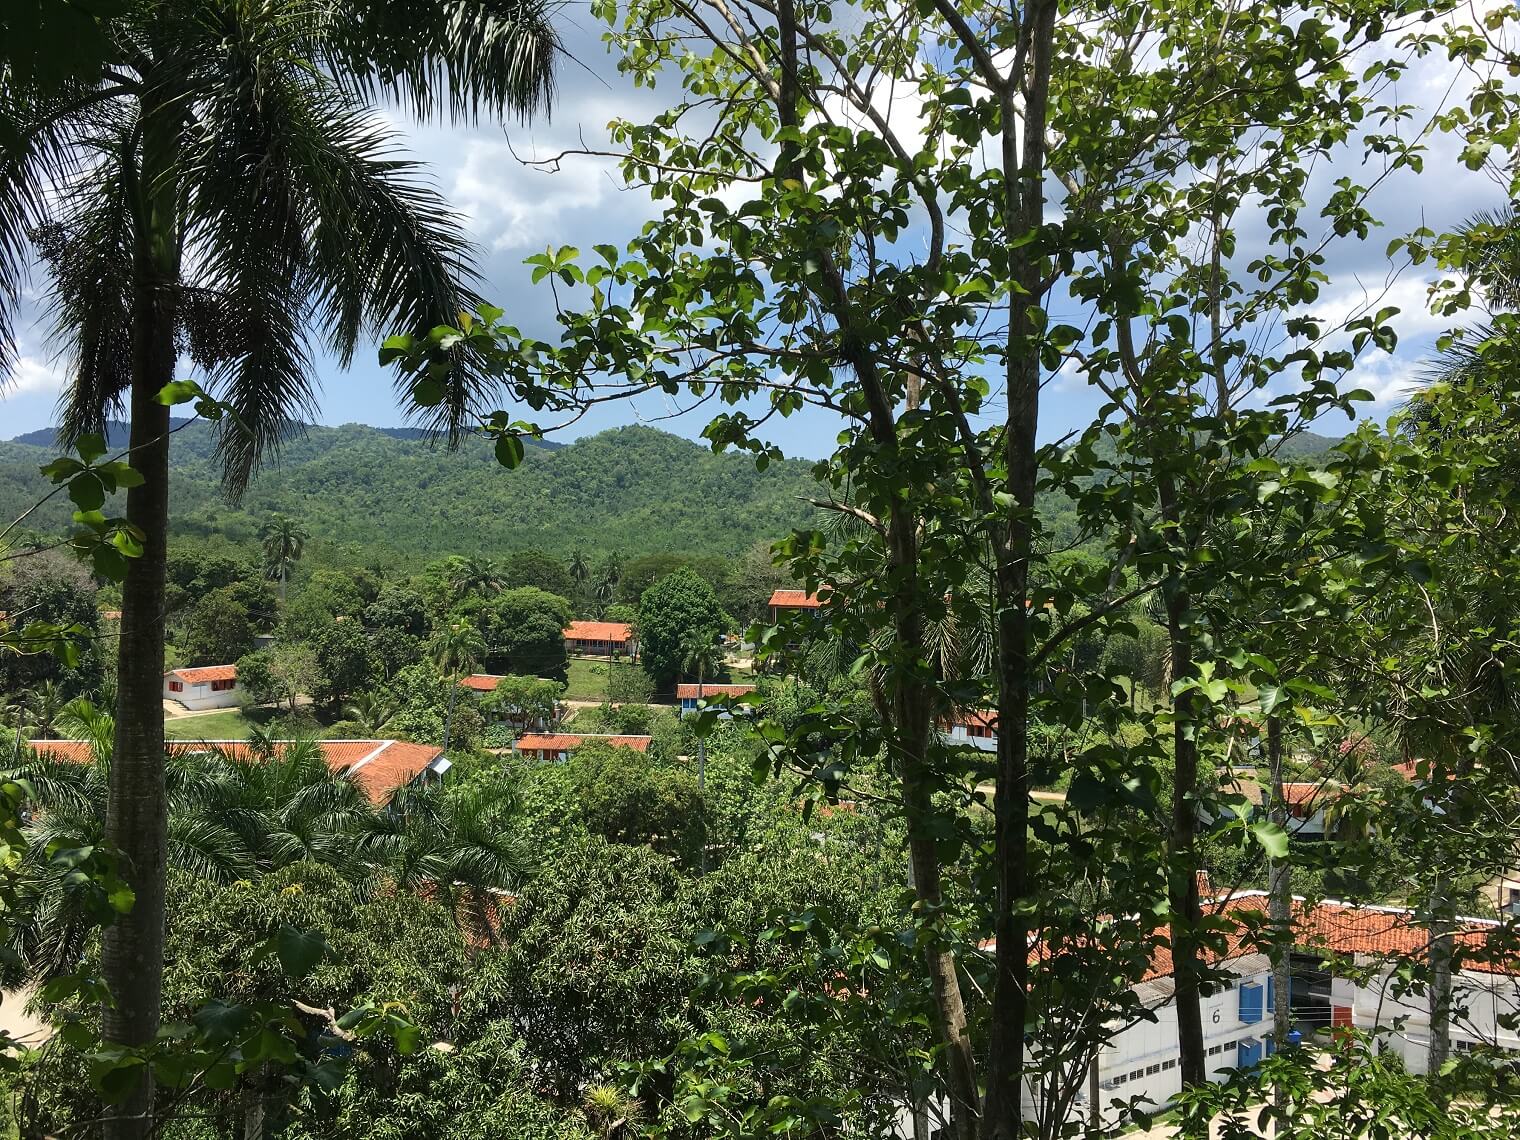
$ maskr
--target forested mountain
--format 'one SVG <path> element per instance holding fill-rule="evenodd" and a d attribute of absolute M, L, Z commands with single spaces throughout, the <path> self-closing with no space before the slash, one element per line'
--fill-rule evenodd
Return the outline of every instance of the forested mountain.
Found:
<path fill-rule="evenodd" d="M 237 544 L 254 541 L 261 520 L 277 510 L 300 519 L 319 544 L 431 556 L 451 553 L 488 555 L 519 549 L 618 551 L 628 556 L 670 551 L 728 556 L 782 535 L 809 516 L 801 497 L 813 492 L 809 464 L 798 460 L 775 464 L 762 474 L 742 455 L 715 455 L 701 445 L 647 427 L 627 426 L 562 446 L 529 447 L 526 462 L 515 472 L 500 468 L 483 442 L 471 441 L 456 453 L 407 429 L 381 429 L 351 424 L 336 428 L 313 426 L 287 444 L 275 465 L 261 474 L 235 509 L 223 500 L 210 460 L 215 439 L 209 426 L 196 424 L 180 430 L 173 439 L 173 512 L 175 537 L 220 535 Z M 49 489 L 37 468 L 57 453 L 45 431 L 0 444 L 0 515 L 13 520 Z M 60 495 L 27 520 L 32 529 L 50 533 L 68 525 L 70 506 Z"/>

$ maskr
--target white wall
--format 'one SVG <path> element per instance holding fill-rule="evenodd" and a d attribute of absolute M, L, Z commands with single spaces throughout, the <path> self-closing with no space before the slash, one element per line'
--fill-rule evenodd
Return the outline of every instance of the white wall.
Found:
<path fill-rule="evenodd" d="M 179 702 L 191 711 L 236 707 L 241 704 L 243 690 L 241 686 L 236 684 L 230 689 L 219 691 L 212 691 L 211 682 L 182 682 L 182 692 L 172 692 L 169 687 L 169 678 L 165 678 L 162 695 L 166 699 Z"/>

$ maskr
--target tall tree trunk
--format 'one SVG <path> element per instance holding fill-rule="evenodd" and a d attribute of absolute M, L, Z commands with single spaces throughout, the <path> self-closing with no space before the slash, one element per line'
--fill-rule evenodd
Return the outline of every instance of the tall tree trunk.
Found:
<path fill-rule="evenodd" d="M 454 718 L 460 684 L 460 677 L 450 675 L 451 686 L 449 702 L 446 717 L 443 739 L 441 747 L 443 752 L 447 753 L 451 739 L 452 723 Z"/>
<path fill-rule="evenodd" d="M 995 923 L 996 968 L 982 1136 L 992 1140 L 1016 1140 L 1024 1135 L 1024 1098 L 1029 974 L 1028 923 L 1022 908 L 1030 888 L 1028 839 L 1030 796 L 1028 737 L 1030 700 L 1034 683 L 1029 624 L 1029 568 L 1035 533 L 1035 495 L 1038 475 L 1037 440 L 1041 368 L 1041 263 L 1036 246 L 1023 239 L 1037 234 L 1044 222 L 1045 137 L 1056 7 L 1054 0 L 1025 4 L 1020 36 L 1031 74 L 1010 76 L 1000 92 L 1004 225 L 1010 244 L 1011 273 L 1018 287 L 1011 302 L 1007 338 L 1007 416 L 1002 459 L 1014 505 L 1005 525 L 994 578 L 997 586 L 998 770 L 995 805 L 995 842 L 998 889 Z M 1024 90 L 1024 114 L 1017 114 L 1016 95 Z M 1022 162 L 1018 134 L 1022 128 Z"/>
<path fill-rule="evenodd" d="M 144 481 L 127 492 L 126 517 L 144 533 L 144 553 L 130 562 L 122 588 L 114 751 L 109 773 L 105 843 L 122 855 L 122 873 L 136 896 L 132 909 L 104 931 L 102 952 L 103 977 L 115 1002 L 102 1015 L 103 1038 L 110 1044 L 141 1046 L 153 1041 L 159 1024 L 163 961 L 167 811 L 162 683 L 165 655 L 164 616 L 169 477 L 169 408 L 157 400 L 159 391 L 173 380 L 176 362 L 175 327 L 179 259 L 178 192 L 172 176 L 179 143 L 179 112 L 166 109 L 171 99 L 144 108 L 134 272 L 130 461 Z M 152 1131 L 152 1067 L 144 1065 L 138 1080 L 102 1129 L 106 1140 L 136 1140 Z"/>
<path fill-rule="evenodd" d="M 1280 1052 L 1286 1047 L 1291 1026 L 1291 989 L 1292 969 L 1291 956 L 1294 940 L 1292 921 L 1291 862 L 1286 855 L 1281 859 L 1272 859 L 1269 872 L 1269 918 L 1272 924 L 1275 956 L 1273 967 L 1273 1039 L 1275 1049 Z M 1267 745 L 1271 784 L 1271 821 L 1286 831 L 1288 817 L 1284 788 L 1283 756 L 1280 720 L 1270 716 L 1267 722 Z M 1274 1101 L 1279 1110 L 1286 1109 L 1287 1089 L 1279 1082 L 1274 1088 Z"/>
<path fill-rule="evenodd" d="M 1187 690 L 1175 697 L 1173 742 L 1174 754 L 1174 780 L 1168 867 L 1168 904 L 1172 916 L 1171 935 L 1175 1005 L 1178 1023 L 1179 1075 L 1184 1089 L 1206 1081 L 1206 1064 L 1201 1011 L 1201 985 L 1202 965 L 1199 944 L 1201 909 L 1197 880 L 1198 860 L 1196 848 L 1198 763 L 1196 693 Z M 1187 625 L 1191 600 L 1182 569 L 1174 571 L 1166 592 L 1167 627 L 1173 682 L 1189 677 L 1193 670 L 1192 634 Z M 1179 514 L 1175 487 L 1169 474 L 1158 480 L 1163 517 L 1171 524 L 1174 536 Z"/>
<path fill-rule="evenodd" d="M 1449 1058 L 1452 1009 L 1454 935 L 1453 905 L 1450 876 L 1444 869 L 1438 869 L 1430 900 L 1429 943 L 1430 988 L 1429 1003 L 1429 1044 L 1426 1074 L 1435 1077 Z"/>
<path fill-rule="evenodd" d="M 703 805 L 704 819 L 706 814 L 705 787 L 705 771 L 706 763 L 705 736 L 698 736 L 697 775 L 699 803 Z M 705 874 L 708 868 L 707 836 L 704 825 L 701 844 L 699 865 L 701 872 Z M 704 697 L 704 670 L 699 670 L 697 699 L 699 706 Z"/>

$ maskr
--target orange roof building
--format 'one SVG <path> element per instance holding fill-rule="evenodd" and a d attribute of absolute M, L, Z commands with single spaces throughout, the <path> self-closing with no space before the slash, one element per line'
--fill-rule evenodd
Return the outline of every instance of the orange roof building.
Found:
<path fill-rule="evenodd" d="M 344 773 L 358 785 L 373 804 L 384 805 L 399 788 L 431 778 L 441 778 L 451 765 L 439 747 L 394 740 L 321 740 L 316 742 L 329 769 L 336 773 Z M 258 758 L 246 741 L 211 740 L 207 741 L 170 741 L 166 747 L 173 754 L 190 754 L 214 751 L 234 761 L 255 762 Z M 92 755 L 90 742 L 78 740 L 33 741 L 30 746 L 34 752 L 68 762 L 89 763 Z M 277 752 L 292 742 L 278 741 L 273 743 Z"/>
<path fill-rule="evenodd" d="M 771 594 L 768 604 L 770 608 L 772 625 L 778 623 L 785 613 L 817 610 L 823 604 L 818 596 L 803 590 L 777 589 Z"/>
<path fill-rule="evenodd" d="M 697 711 L 699 705 L 711 700 L 738 697 L 755 691 L 754 684 L 681 683 L 676 686 L 676 694 L 680 715 Z"/>
<path fill-rule="evenodd" d="M 636 649 L 629 623 L 601 621 L 585 621 L 577 620 L 570 623 L 564 630 L 565 643 L 567 652 L 593 656 L 636 655 Z"/>
<path fill-rule="evenodd" d="M 502 679 L 502 675 L 482 674 L 473 674 L 461 679 L 459 684 L 463 687 L 478 693 L 487 693 L 494 692 L 497 683 Z"/>
<path fill-rule="evenodd" d="M 562 762 L 568 759 L 570 753 L 588 741 L 602 741 L 614 747 L 628 748 L 641 753 L 647 752 L 652 740 L 650 736 L 636 735 L 552 733 L 527 733 L 518 737 L 513 746 L 513 752 L 544 762 Z"/>
<path fill-rule="evenodd" d="M 177 702 L 191 711 L 235 707 L 241 703 L 242 693 L 237 684 L 237 670 L 234 664 L 173 669 L 163 675 L 163 699 Z"/>

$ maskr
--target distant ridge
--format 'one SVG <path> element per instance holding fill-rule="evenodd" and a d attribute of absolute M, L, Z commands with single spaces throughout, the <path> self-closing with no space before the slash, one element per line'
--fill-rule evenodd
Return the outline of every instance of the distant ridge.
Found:
<path fill-rule="evenodd" d="M 19 435 L 6 442 L 24 445 L 51 448 L 56 446 L 57 428 L 43 428 Z M 107 423 L 106 442 L 112 451 L 127 447 L 129 436 L 129 426 L 126 422 L 112 420 Z M 428 429 L 413 427 L 378 427 L 370 429 L 398 440 L 424 440 L 430 437 Z M 539 446 L 549 450 L 555 450 L 567 445 L 551 441 L 540 441 Z M 183 417 L 171 417 L 171 429 L 181 427 L 190 421 Z M 310 430 L 323 425 L 303 425 L 303 430 Z M 345 424 L 344 427 L 367 425 Z"/>
<path fill-rule="evenodd" d="M 224 499 L 213 459 L 217 437 L 211 425 L 195 422 L 175 434 L 171 448 L 171 540 L 223 540 L 251 551 L 264 521 L 275 512 L 291 514 L 312 534 L 312 553 L 345 549 L 347 557 L 415 565 L 454 553 L 493 556 L 534 547 L 564 554 L 580 547 L 596 560 L 616 551 L 626 557 L 669 552 L 731 557 L 809 523 L 813 509 L 804 500 L 815 493 L 810 461 L 790 460 L 757 472 L 750 456 L 714 453 L 705 446 L 644 426 L 622 427 L 566 444 L 529 443 L 522 467 L 510 472 L 496 463 L 488 442 L 471 437 L 454 452 L 419 429 L 312 425 L 288 440 L 235 507 Z M 40 431 L 0 444 L 0 521 L 16 518 L 51 489 L 37 468 L 58 452 L 51 431 Z M 59 495 L 29 517 L 26 524 L 45 535 L 69 529 L 71 505 Z M 117 423 L 110 434 L 113 451 L 125 446 L 125 427 Z"/>

